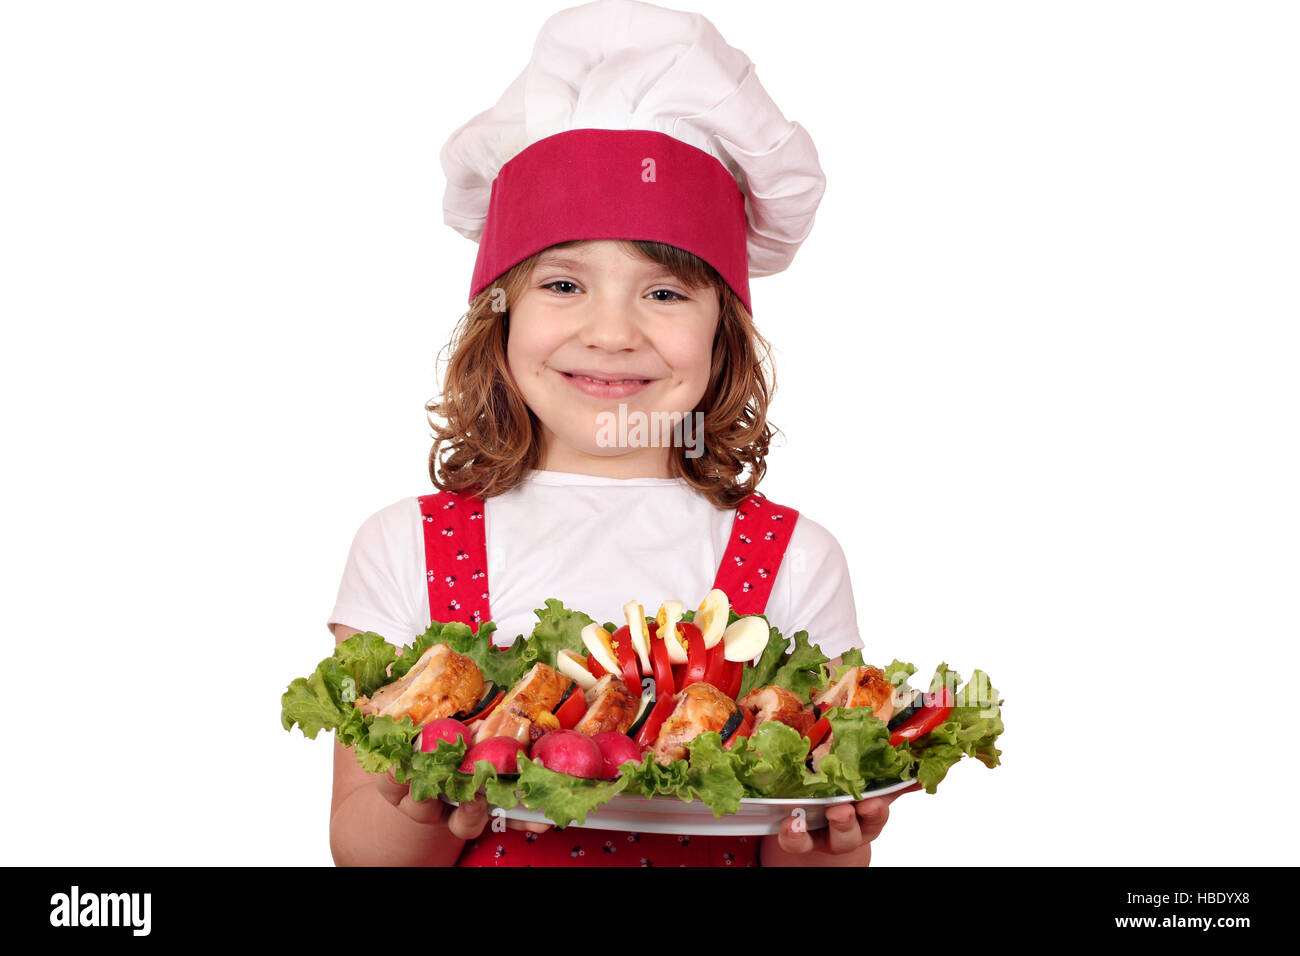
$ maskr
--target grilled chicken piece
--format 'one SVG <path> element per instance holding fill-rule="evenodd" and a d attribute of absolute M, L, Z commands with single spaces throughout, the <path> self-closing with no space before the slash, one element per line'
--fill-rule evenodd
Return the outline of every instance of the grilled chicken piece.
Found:
<path fill-rule="evenodd" d="M 791 727 L 801 734 L 806 733 L 817 720 L 810 705 L 804 704 L 794 693 L 783 687 L 772 685 L 752 691 L 739 700 L 739 705 L 755 710 L 754 730 L 768 720 L 776 720 Z"/>
<path fill-rule="evenodd" d="M 510 690 L 492 712 L 479 724 L 475 739 L 476 743 L 493 736 L 509 736 L 528 746 L 531 742 L 534 721 L 546 729 L 547 723 L 542 714 L 549 714 L 560 701 L 573 680 L 544 664 L 538 663 Z"/>
<path fill-rule="evenodd" d="M 627 732 L 635 720 L 641 699 L 631 693 L 625 682 L 611 674 L 605 674 L 586 694 L 588 709 L 574 729 L 588 736 L 607 731 Z"/>
<path fill-rule="evenodd" d="M 484 688 L 484 680 L 478 667 L 471 658 L 455 653 L 447 644 L 435 644 L 426 651 L 403 678 L 378 689 L 372 697 L 359 697 L 353 705 L 364 714 L 392 717 L 397 720 L 409 715 L 418 728 L 438 718 L 447 717 L 470 708 L 481 699 Z"/>
<path fill-rule="evenodd" d="M 831 707 L 848 707 L 863 706 L 871 708 L 872 714 L 886 723 L 895 715 L 894 687 L 881 668 L 858 666 L 846 672 L 840 680 L 814 699 L 814 703 L 824 710 Z M 830 751 L 833 741 L 833 734 L 828 734 L 822 743 L 812 751 L 812 764 L 814 772 L 818 770 L 823 759 Z"/>
<path fill-rule="evenodd" d="M 700 734 L 711 731 L 720 732 L 732 715 L 738 712 L 738 704 L 725 694 L 703 681 L 691 684 L 675 696 L 675 707 L 664 722 L 652 747 L 654 758 L 663 765 L 687 756 L 685 744 Z"/>
<path fill-rule="evenodd" d="M 874 716 L 886 722 L 896 713 L 893 698 L 894 686 L 888 679 L 882 669 L 874 667 L 858 666 L 847 671 L 840 680 L 813 700 L 823 710 L 832 707 L 847 707 L 866 706 L 871 708 Z"/>

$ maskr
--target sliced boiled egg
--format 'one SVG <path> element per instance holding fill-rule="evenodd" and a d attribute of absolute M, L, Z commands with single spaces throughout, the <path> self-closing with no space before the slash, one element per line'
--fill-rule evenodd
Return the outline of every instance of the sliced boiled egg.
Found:
<path fill-rule="evenodd" d="M 602 668 L 612 674 L 620 674 L 622 670 L 614 648 L 612 635 L 600 625 L 592 623 L 585 626 L 581 633 L 582 641 Z"/>
<path fill-rule="evenodd" d="M 725 644 L 724 657 L 727 661 L 736 662 L 750 661 L 763 652 L 767 645 L 770 635 L 769 624 L 761 616 L 747 616 L 739 619 L 725 629 L 723 640 Z"/>
<path fill-rule="evenodd" d="M 591 689 L 597 683 L 597 678 L 586 668 L 585 660 L 570 649 L 565 648 L 560 650 L 557 655 L 557 668 L 561 674 L 575 681 L 584 692 Z"/>
<path fill-rule="evenodd" d="M 681 601 L 672 600 L 663 602 L 656 616 L 657 628 L 657 636 L 665 641 L 668 659 L 671 664 L 685 664 L 688 659 L 687 646 L 677 625 L 681 618 L 683 605 Z"/>
<path fill-rule="evenodd" d="M 694 617 L 694 622 L 701 630 L 705 648 L 712 649 L 723 637 L 729 618 L 730 603 L 726 593 L 719 589 L 712 589 L 706 597 Z"/>
<path fill-rule="evenodd" d="M 632 645 L 637 654 L 643 674 L 651 674 L 653 670 L 649 653 L 649 635 L 643 606 L 638 602 L 632 601 L 625 605 L 624 609 Z"/>

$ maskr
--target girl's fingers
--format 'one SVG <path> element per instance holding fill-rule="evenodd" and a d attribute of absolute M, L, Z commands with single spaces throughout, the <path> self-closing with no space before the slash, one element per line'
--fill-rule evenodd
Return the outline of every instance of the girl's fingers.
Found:
<path fill-rule="evenodd" d="M 855 805 L 857 818 L 860 823 L 861 830 L 866 842 L 873 842 L 880 834 L 888 819 L 889 813 L 888 801 L 884 798 L 875 798 L 859 802 Z"/>
<path fill-rule="evenodd" d="M 855 806 L 860 826 L 866 842 L 873 842 L 880 834 L 888 820 L 890 804 L 904 793 L 910 793 L 922 788 L 919 782 L 903 790 L 881 797 L 872 798 L 858 802 Z"/>
<path fill-rule="evenodd" d="M 399 806 L 402 800 L 409 793 L 409 784 L 397 784 L 390 770 L 376 776 L 376 787 L 383 798 L 394 806 Z"/>
<path fill-rule="evenodd" d="M 440 799 L 432 798 L 416 801 L 407 793 L 398 806 L 400 810 L 417 823 L 428 824 L 440 821 L 445 813 L 445 806 Z"/>
<path fill-rule="evenodd" d="M 382 797 L 414 821 L 424 824 L 436 822 L 445 815 L 441 800 L 431 799 L 416 801 L 411 798 L 409 783 L 399 784 L 395 781 L 391 770 L 377 775 L 376 780 L 377 789 Z"/>
<path fill-rule="evenodd" d="M 812 836 L 802 824 L 800 829 L 795 829 L 796 817 L 787 817 L 783 823 L 778 834 L 778 844 L 781 849 L 789 853 L 805 853 L 810 852 L 816 847 Z"/>
<path fill-rule="evenodd" d="M 488 821 L 486 798 L 481 794 L 472 801 L 463 802 L 450 814 L 447 820 L 450 831 L 457 839 L 476 839 L 483 831 Z"/>
<path fill-rule="evenodd" d="M 827 850 L 831 853 L 846 853 L 860 848 L 866 840 L 858 821 L 858 815 L 851 804 L 841 804 L 826 809 L 827 834 Z"/>

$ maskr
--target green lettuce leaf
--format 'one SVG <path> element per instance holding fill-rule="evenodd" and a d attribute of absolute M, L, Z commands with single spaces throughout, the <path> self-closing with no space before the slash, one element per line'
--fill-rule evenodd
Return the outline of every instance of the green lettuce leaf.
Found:
<path fill-rule="evenodd" d="M 521 755 L 519 759 L 519 785 L 522 796 L 521 801 L 527 809 L 540 811 L 561 828 L 575 822 L 582 825 L 590 812 L 625 789 L 629 781 L 625 776 L 609 781 L 583 779 L 549 770 Z M 487 798 L 492 802 L 490 793 Z"/>
<path fill-rule="evenodd" d="M 909 779 L 914 760 L 906 749 L 893 747 L 889 744 L 890 733 L 885 722 L 872 715 L 867 707 L 831 708 L 827 713 L 833 739 L 829 752 L 820 763 L 819 769 L 838 793 L 850 793 L 856 798 L 861 797 L 868 781 L 876 779 Z"/>
<path fill-rule="evenodd" d="M 569 649 L 583 659 L 589 654 L 581 638 L 582 629 L 592 623 L 592 619 L 585 613 L 567 609 L 558 599 L 546 599 L 546 607 L 533 611 L 539 619 L 523 651 L 525 670 L 540 662 L 553 668 L 557 667 L 557 655 L 560 650 Z"/>
<path fill-rule="evenodd" d="M 757 663 L 746 667 L 739 696 L 743 697 L 753 690 L 771 685 L 775 685 L 787 688 L 802 700 L 807 700 L 809 692 L 825 683 L 825 665 L 829 660 L 816 645 L 811 644 L 806 630 L 797 632 L 792 639 L 784 638 L 776 628 L 770 626 L 769 640 Z"/>
<path fill-rule="evenodd" d="M 738 774 L 749 795 L 767 798 L 790 798 L 813 795 L 819 787 L 828 781 L 824 772 L 814 773 L 805 766 L 809 752 L 808 739 L 787 725 L 773 720 L 760 724 L 750 737 L 737 740 L 731 752 L 742 762 Z"/>

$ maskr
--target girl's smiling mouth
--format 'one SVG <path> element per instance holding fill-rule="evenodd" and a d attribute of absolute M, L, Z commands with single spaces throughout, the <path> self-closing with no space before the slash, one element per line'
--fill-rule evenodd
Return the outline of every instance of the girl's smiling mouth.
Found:
<path fill-rule="evenodd" d="M 653 378 L 641 378 L 634 375 L 601 372 L 597 370 L 578 369 L 571 371 L 556 370 L 560 374 L 578 390 L 590 396 L 600 398 L 620 398 L 629 396 L 640 392 L 653 382 Z"/>

